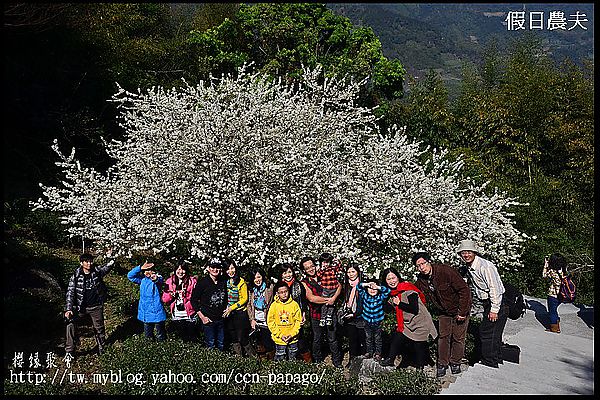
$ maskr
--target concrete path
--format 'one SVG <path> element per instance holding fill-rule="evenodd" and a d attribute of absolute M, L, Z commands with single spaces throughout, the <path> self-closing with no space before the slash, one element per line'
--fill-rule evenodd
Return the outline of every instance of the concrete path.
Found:
<path fill-rule="evenodd" d="M 457 380 L 441 391 L 442 395 L 470 394 L 479 395 L 508 394 L 594 394 L 594 307 L 577 306 L 570 304 L 561 304 L 558 309 L 561 320 L 561 334 L 544 332 L 544 324 L 548 322 L 548 315 L 546 309 L 546 300 L 525 296 L 529 308 L 524 317 L 516 321 L 508 319 L 503 338 L 503 342 L 518 345 L 521 349 L 520 364 L 506 362 L 495 369 L 476 364 L 457 376 Z"/>

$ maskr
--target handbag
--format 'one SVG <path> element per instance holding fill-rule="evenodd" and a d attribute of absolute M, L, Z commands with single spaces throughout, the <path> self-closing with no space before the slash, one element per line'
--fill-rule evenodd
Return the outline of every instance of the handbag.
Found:
<path fill-rule="evenodd" d="M 520 347 L 516 345 L 506 344 L 508 343 L 502 343 L 501 350 L 501 355 L 503 360 L 506 361 L 514 363 L 519 364 L 520 358 Z"/>

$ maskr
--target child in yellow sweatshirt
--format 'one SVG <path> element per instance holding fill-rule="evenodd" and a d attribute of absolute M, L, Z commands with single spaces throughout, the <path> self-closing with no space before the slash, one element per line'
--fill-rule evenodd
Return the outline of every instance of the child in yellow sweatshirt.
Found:
<path fill-rule="evenodd" d="M 275 286 L 275 294 L 273 302 L 268 310 L 267 323 L 273 340 L 275 344 L 275 352 L 274 361 L 284 360 L 287 352 L 287 360 L 295 360 L 298 349 L 298 337 L 302 318 L 302 314 L 298 303 L 291 298 L 289 288 L 285 282 L 281 282 Z"/>

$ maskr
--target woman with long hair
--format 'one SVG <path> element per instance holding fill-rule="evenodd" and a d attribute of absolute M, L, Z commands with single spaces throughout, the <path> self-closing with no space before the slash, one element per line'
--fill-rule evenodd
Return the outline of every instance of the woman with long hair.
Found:
<path fill-rule="evenodd" d="M 567 264 L 565 259 L 562 255 L 555 253 L 545 259 L 542 275 L 544 278 L 548 278 L 550 281 L 547 298 L 547 306 L 550 319 L 550 326 L 545 331 L 556 333 L 560 333 L 560 318 L 558 312 L 558 308 L 561 303 L 559 296 L 560 287 L 562 278 L 567 275 Z"/>
<path fill-rule="evenodd" d="M 192 292 L 198 280 L 190 274 L 189 265 L 182 259 L 180 259 L 172 272 L 170 277 L 165 282 L 162 298 L 163 303 L 169 307 L 171 314 L 171 322 L 170 327 L 185 341 L 195 341 L 198 337 L 196 319 L 196 313 L 193 308 L 191 301 Z"/>
<path fill-rule="evenodd" d="M 249 319 L 252 331 L 256 336 L 256 340 L 258 349 L 258 353 L 266 353 L 267 359 L 273 359 L 275 347 L 267 323 L 267 318 L 268 310 L 273 300 L 273 286 L 264 271 L 260 268 L 256 268 L 251 271 L 252 282 L 249 291 L 249 299 L 247 309 Z"/>
<path fill-rule="evenodd" d="M 344 302 L 340 312 L 340 320 L 349 342 L 349 357 L 348 366 L 357 357 L 363 354 L 362 348 L 365 342 L 364 320 L 361 316 L 362 310 L 362 303 L 358 291 L 358 287 L 364 280 L 359 266 L 355 263 L 349 263 L 345 268 L 345 279 L 343 283 Z"/>
<path fill-rule="evenodd" d="M 275 266 L 274 271 L 274 275 L 277 279 L 278 283 L 283 282 L 287 284 L 290 290 L 290 297 L 299 304 L 302 315 L 301 327 L 306 326 L 306 309 L 307 307 L 305 289 L 298 278 L 293 266 L 291 263 L 285 262 Z M 301 329 L 298 345 L 298 354 L 305 362 L 310 362 L 312 358 L 303 335 L 302 328 Z"/>
<path fill-rule="evenodd" d="M 244 349 L 247 355 L 255 355 L 254 349 L 249 344 L 249 338 L 250 324 L 247 311 L 248 295 L 248 287 L 245 281 L 240 275 L 237 266 L 233 260 L 225 259 L 225 271 L 227 278 L 226 284 L 227 290 L 227 307 L 223 314 L 225 321 L 225 329 L 232 344 L 233 353 L 242 356 Z"/>
<path fill-rule="evenodd" d="M 380 362 L 382 366 L 393 366 L 396 356 L 406 349 L 405 354 L 412 353 L 415 367 L 422 370 L 429 361 L 428 339 L 430 335 L 434 339 L 438 336 L 431 316 L 425 305 L 425 296 L 415 285 L 402 279 L 397 271 L 393 268 L 385 268 L 380 275 L 380 284 L 392 289 L 389 298 L 391 308 L 395 313 L 397 326 L 392 335 L 390 349 L 388 357 Z"/>

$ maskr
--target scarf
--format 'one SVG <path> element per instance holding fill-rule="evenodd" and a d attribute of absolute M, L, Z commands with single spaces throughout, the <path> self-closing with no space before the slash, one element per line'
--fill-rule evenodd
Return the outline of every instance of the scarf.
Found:
<path fill-rule="evenodd" d="M 254 305 L 256 309 L 260 310 L 264 310 L 266 306 L 266 300 L 264 295 L 266 288 L 266 283 L 263 281 L 259 287 L 254 287 L 253 291 L 254 299 Z"/>
<path fill-rule="evenodd" d="M 228 305 L 230 307 L 237 302 L 238 302 L 239 298 L 239 289 L 237 285 L 233 284 L 232 279 L 228 279 L 227 281 Z"/>
<path fill-rule="evenodd" d="M 356 288 L 360 281 L 361 280 L 357 277 L 354 281 L 350 280 L 348 282 L 350 286 L 351 287 L 352 287 L 348 300 L 346 304 L 347 308 L 351 309 L 353 311 L 351 312 L 356 312 Z"/>
<path fill-rule="evenodd" d="M 391 298 L 396 296 L 400 296 L 402 292 L 412 290 L 418 293 L 419 297 L 424 305 L 425 303 L 425 296 L 416 286 L 409 282 L 400 282 L 396 288 L 392 290 L 389 296 Z M 403 314 L 403 310 L 399 307 L 395 307 L 396 313 L 397 328 L 397 332 L 403 332 L 404 328 Z"/>

